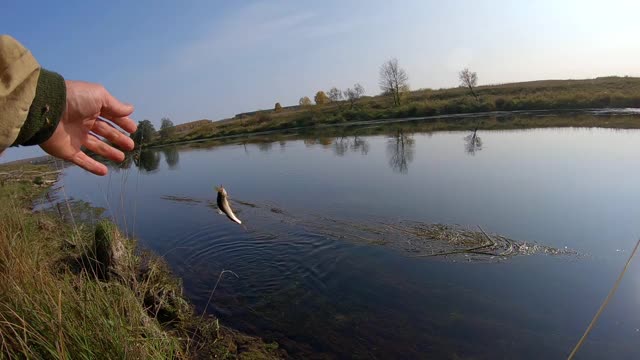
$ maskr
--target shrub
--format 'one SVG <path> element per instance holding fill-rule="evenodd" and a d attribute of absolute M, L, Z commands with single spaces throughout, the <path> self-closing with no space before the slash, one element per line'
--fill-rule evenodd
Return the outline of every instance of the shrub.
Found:
<path fill-rule="evenodd" d="M 256 123 L 261 124 L 269 122 L 273 119 L 271 117 L 268 113 L 264 112 L 261 112 L 256 115 Z"/>
<path fill-rule="evenodd" d="M 373 118 L 371 114 L 365 109 L 351 109 L 343 112 L 342 115 L 347 121 L 362 121 L 369 120 Z"/>

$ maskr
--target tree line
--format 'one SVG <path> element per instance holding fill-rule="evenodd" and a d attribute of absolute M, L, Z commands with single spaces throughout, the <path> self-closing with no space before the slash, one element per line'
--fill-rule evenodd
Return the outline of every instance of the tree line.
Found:
<path fill-rule="evenodd" d="M 409 78 L 405 70 L 399 66 L 398 60 L 395 57 L 386 61 L 380 66 L 378 83 L 383 95 L 392 97 L 393 106 L 400 106 L 404 101 L 405 95 L 410 91 Z M 366 93 L 364 87 L 357 82 L 353 87 L 343 90 L 333 87 L 326 92 L 321 90 L 316 93 L 313 100 L 316 105 L 323 105 L 329 103 L 339 103 L 345 99 L 352 109 L 357 101 Z M 480 101 L 479 97 L 475 91 L 477 84 L 477 74 L 466 68 L 458 73 L 461 88 L 462 87 L 467 88 L 476 101 Z M 298 105 L 304 107 L 313 105 L 312 101 L 307 95 L 299 99 Z M 277 112 L 282 109 L 281 103 L 277 102 L 273 110 Z"/>
<path fill-rule="evenodd" d="M 340 104 L 341 101 L 345 100 L 349 102 L 351 108 L 353 108 L 355 102 L 365 94 L 365 89 L 360 83 L 356 83 L 352 88 L 348 88 L 344 90 L 341 90 L 336 87 L 333 87 L 326 92 L 321 90 L 316 93 L 313 102 L 308 96 L 301 97 L 299 101 L 299 106 L 312 106 L 314 101 L 316 105 L 322 105 L 330 103 L 336 103 Z M 282 109 L 280 103 L 276 103 L 275 110 L 276 112 Z"/>
<path fill-rule="evenodd" d="M 151 121 L 146 119 L 138 122 L 138 126 L 135 132 L 130 134 L 131 139 L 138 145 L 145 144 L 150 142 L 159 136 L 163 140 L 169 138 L 175 134 L 176 128 L 174 124 L 167 116 L 161 119 L 160 131 L 156 131 L 155 127 Z"/>

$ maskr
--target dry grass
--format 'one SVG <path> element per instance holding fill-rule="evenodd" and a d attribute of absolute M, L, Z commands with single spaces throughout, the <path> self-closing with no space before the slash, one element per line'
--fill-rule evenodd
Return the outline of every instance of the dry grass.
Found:
<path fill-rule="evenodd" d="M 0 188 L 0 354 L 0 358 L 95 359 L 175 359 L 199 357 L 212 358 L 281 358 L 284 353 L 275 346 L 222 327 L 214 318 L 196 316 L 191 305 L 183 298 L 181 281 L 172 276 L 166 263 L 156 256 L 134 251 L 135 243 L 121 235 L 113 223 L 101 222 L 94 233 L 94 225 L 71 225 L 61 220 L 56 212 L 34 212 L 30 210 L 33 199 L 48 189 L 44 186 L 34 184 L 32 177 L 36 173 L 24 172 L 30 176 L 3 182 Z M 100 247 L 98 238 L 111 237 L 117 245 L 111 258 L 120 257 L 121 266 L 115 266 L 108 277 L 100 266 L 105 261 L 96 249 Z M 24 165 L 18 169 L 41 172 L 47 169 Z M 5 166 L 0 171 L 16 171 Z M 239 341 L 247 345 L 240 350 Z"/>
<path fill-rule="evenodd" d="M 127 286 L 119 282 L 101 282 L 89 271 L 75 272 L 72 266 L 66 266 L 64 260 L 84 252 L 90 243 L 92 233 L 84 229 L 74 229 L 45 213 L 31 213 L 28 209 L 28 197 L 21 188 L 34 187 L 27 181 L 4 185 L 0 190 L 0 295 L 0 349 L 9 358 L 52 358 L 56 359 L 77 358 L 93 359 L 100 358 L 134 358 L 145 359 L 178 358 L 185 356 L 179 339 L 166 333 L 154 319 L 149 318 L 141 305 L 141 299 Z"/>

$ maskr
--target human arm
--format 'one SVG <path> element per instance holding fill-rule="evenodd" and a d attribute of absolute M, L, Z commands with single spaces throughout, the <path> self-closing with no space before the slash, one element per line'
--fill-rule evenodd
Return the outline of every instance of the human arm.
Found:
<path fill-rule="evenodd" d="M 95 135 L 103 136 L 114 145 L 124 150 L 131 150 L 134 146 L 133 141 L 104 119 L 109 120 L 124 130 L 130 132 L 135 131 L 136 125 L 129 117 L 133 111 L 133 107 L 120 102 L 100 85 L 76 81 L 66 81 L 58 74 L 42 69 L 29 51 L 14 39 L 6 35 L 0 35 L 0 152 L 9 146 L 28 145 L 39 145 L 48 153 L 59 158 L 70 161 L 97 175 L 104 175 L 108 172 L 105 166 L 87 156 L 81 149 L 83 147 L 114 161 L 122 161 L 125 154 L 99 139 Z"/>

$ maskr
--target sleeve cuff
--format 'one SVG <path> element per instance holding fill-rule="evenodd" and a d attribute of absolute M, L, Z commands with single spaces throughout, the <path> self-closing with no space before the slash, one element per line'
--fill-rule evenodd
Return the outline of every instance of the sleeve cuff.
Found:
<path fill-rule="evenodd" d="M 27 118 L 22 127 L 18 136 L 12 146 L 24 145 L 24 146 L 41 144 L 50 138 L 57 126 L 66 107 L 66 85 L 63 77 L 56 73 L 41 68 L 38 80 L 35 97 L 30 107 Z"/>

